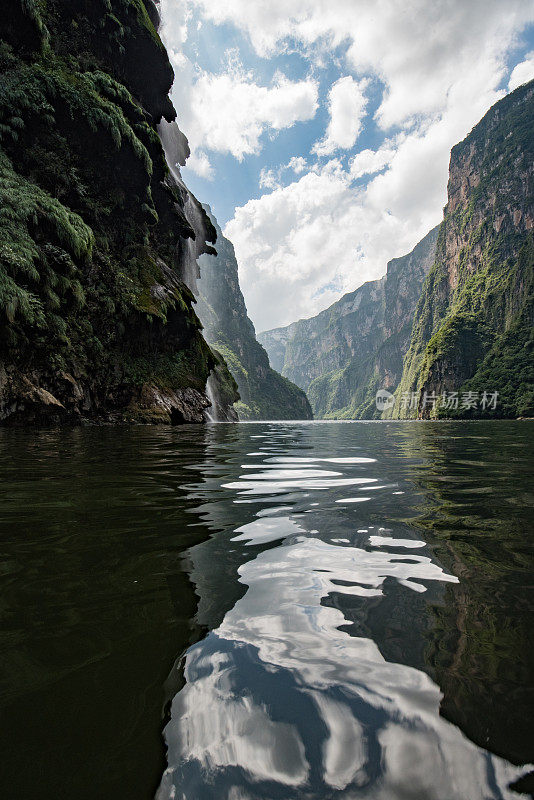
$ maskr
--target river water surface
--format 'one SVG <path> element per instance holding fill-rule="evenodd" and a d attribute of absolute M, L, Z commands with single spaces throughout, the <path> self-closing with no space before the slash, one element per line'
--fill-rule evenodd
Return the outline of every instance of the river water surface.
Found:
<path fill-rule="evenodd" d="M 327 423 L 316 422 L 194 426 L 179 428 L 94 428 L 38 432 L 0 432 L 0 613 L 1 795 L 7 798 L 247 800 L 264 799 L 488 800 L 530 796 L 534 756 L 533 628 L 532 608 L 533 422 L 415 423 Z"/>

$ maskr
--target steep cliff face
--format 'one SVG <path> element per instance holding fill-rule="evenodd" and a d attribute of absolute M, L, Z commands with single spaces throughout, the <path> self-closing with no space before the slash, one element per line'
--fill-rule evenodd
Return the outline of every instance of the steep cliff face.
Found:
<path fill-rule="evenodd" d="M 212 259 L 217 257 L 217 250 L 204 244 L 207 239 L 212 239 L 213 231 L 217 235 L 212 220 L 203 207 L 187 188 L 182 179 L 181 169 L 185 164 L 190 151 L 187 139 L 175 123 L 162 120 L 158 126 L 158 131 L 163 147 L 171 175 L 170 180 L 183 193 L 185 214 L 194 232 L 194 236 L 184 241 L 181 253 L 181 267 L 184 282 L 197 301 L 199 294 L 198 284 L 201 276 L 200 257 L 208 254 Z M 211 405 L 206 412 L 207 419 L 211 421 L 239 421 L 235 405 L 239 398 L 239 394 L 237 384 L 221 354 L 214 349 L 215 365 L 210 373 L 206 387 L 207 395 Z M 236 300 L 236 296 L 225 293 L 223 287 L 219 286 L 225 301 L 231 302 Z M 232 313 L 230 307 L 223 310 L 227 315 Z M 207 261 L 206 268 L 209 274 L 211 261 Z M 240 311 L 238 296 L 236 314 Z"/>
<path fill-rule="evenodd" d="M 245 420 L 268 419 L 310 419 L 312 415 L 310 406 L 303 391 L 271 368 L 266 351 L 257 341 L 254 326 L 248 316 L 238 277 L 238 265 L 232 243 L 224 237 L 208 206 L 206 210 L 217 232 L 217 256 L 205 254 L 199 260 L 201 278 L 196 281 L 196 293 L 198 297 L 197 313 L 204 327 L 204 334 L 209 344 L 224 357 L 237 384 L 241 400 L 235 406 L 240 418 Z"/>
<path fill-rule="evenodd" d="M 215 241 L 215 231 L 197 203 L 197 212 L 204 216 L 205 237 L 198 238 L 188 216 L 192 197 L 168 170 L 156 126 L 163 117 L 170 123 L 177 116 L 168 97 L 174 74 L 156 29 L 157 10 L 152 0 L 49 0 L 6 0 L 0 26 L 0 421 L 5 424 L 74 421 L 84 417 L 123 420 L 175 422 L 202 421 L 208 402 L 205 392 L 206 380 L 218 361 L 203 339 L 185 274 L 190 255 L 210 251 L 205 239 Z"/>
<path fill-rule="evenodd" d="M 395 389 L 401 377 L 403 358 L 408 348 L 414 311 L 424 279 L 433 263 L 437 236 L 437 228 L 432 231 L 407 255 L 389 262 L 386 275 L 380 280 L 366 283 L 313 318 L 296 322 L 286 328 L 277 329 L 260 334 L 258 338 L 266 348 L 273 364 L 307 392 L 315 416 L 338 418 L 371 418 L 378 415 L 375 404 L 376 391 L 380 388 Z"/>
<path fill-rule="evenodd" d="M 530 82 L 497 103 L 465 139 L 452 150 L 447 204 L 440 229 L 435 263 L 425 284 L 416 312 L 410 347 L 405 363 L 399 393 L 416 392 L 418 400 L 413 409 L 397 404 L 396 413 L 402 416 L 476 416 L 490 413 L 496 416 L 532 416 L 534 412 L 533 272 L 534 268 L 534 82 Z M 454 392 L 478 394 L 500 392 L 496 409 L 474 407 L 437 407 L 428 398 Z"/>

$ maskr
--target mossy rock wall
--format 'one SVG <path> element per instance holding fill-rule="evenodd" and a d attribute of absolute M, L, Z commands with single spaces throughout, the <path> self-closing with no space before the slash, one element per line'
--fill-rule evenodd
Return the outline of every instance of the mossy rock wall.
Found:
<path fill-rule="evenodd" d="M 419 406 L 411 410 L 396 404 L 396 415 L 465 417 L 490 416 L 510 417 L 534 415 L 534 367 L 533 350 L 534 294 L 533 290 L 534 248 L 534 81 L 516 90 L 494 106 L 463 142 L 452 149 L 447 204 L 439 235 L 436 260 L 424 286 L 416 311 L 409 352 L 406 357 L 398 395 L 415 392 L 420 399 Z M 453 392 L 500 393 L 496 409 L 423 407 L 424 394 L 439 396 Z"/>
<path fill-rule="evenodd" d="M 184 214 L 185 193 L 171 181 L 156 128 L 162 117 L 171 122 L 177 116 L 168 96 L 174 72 L 143 0 L 8 0 L 0 25 L 0 376 L 0 421 L 25 418 L 20 386 L 22 376 L 32 387 L 50 392 L 68 412 L 65 417 L 96 416 L 113 419 L 130 418 L 131 399 L 148 386 L 170 391 L 193 389 L 203 395 L 207 377 L 217 361 L 204 340 L 193 306 L 194 298 L 182 280 L 180 256 L 186 239 L 195 235 Z M 67 386 L 77 385 L 75 402 L 60 375 L 68 375 Z"/>

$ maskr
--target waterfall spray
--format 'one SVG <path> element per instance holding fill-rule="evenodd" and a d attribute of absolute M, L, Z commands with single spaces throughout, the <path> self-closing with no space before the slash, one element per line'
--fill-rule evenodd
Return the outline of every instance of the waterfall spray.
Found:
<path fill-rule="evenodd" d="M 170 173 L 168 180 L 179 190 L 183 200 L 183 209 L 186 219 L 194 233 L 194 237 L 181 239 L 179 244 L 178 261 L 181 267 L 181 279 L 196 296 L 198 296 L 197 281 L 200 277 L 199 257 L 206 251 L 206 216 L 201 206 L 185 185 L 179 167 L 184 165 L 189 153 L 188 141 L 176 124 L 162 120 L 158 126 L 158 131 Z M 205 411 L 206 421 L 213 422 L 234 418 L 231 408 L 225 415 L 225 404 L 221 400 L 216 371 L 212 370 L 208 378 L 205 393 L 212 406 Z"/>
<path fill-rule="evenodd" d="M 206 385 L 206 395 L 212 406 L 205 410 L 206 421 L 211 422 L 217 422 L 218 418 L 216 396 L 216 384 L 214 374 L 213 370 L 209 376 Z"/>
<path fill-rule="evenodd" d="M 158 131 L 169 170 L 168 181 L 178 189 L 182 197 L 184 205 L 183 209 L 185 217 L 194 233 L 194 237 L 182 239 L 179 245 L 178 260 L 181 266 L 181 278 L 191 291 L 197 296 L 197 281 L 200 276 L 198 258 L 205 250 L 206 230 L 205 223 L 200 205 L 190 192 L 181 177 L 180 166 L 184 165 L 189 153 L 189 146 L 186 138 L 175 123 L 168 123 L 163 119 L 158 126 Z"/>
<path fill-rule="evenodd" d="M 163 118 L 158 125 L 158 132 L 169 170 L 168 181 L 178 189 L 182 197 L 184 215 L 195 236 L 183 239 L 179 243 L 178 262 L 181 266 L 181 278 L 197 298 L 198 294 L 197 280 L 201 277 L 198 259 L 202 254 L 209 251 L 206 247 L 206 216 L 201 206 L 186 186 L 182 178 L 180 167 L 184 166 L 190 153 L 188 141 L 175 122 L 169 123 Z M 220 389 L 215 369 L 209 374 L 205 389 L 206 395 L 212 406 L 205 410 L 206 421 L 215 422 L 221 419 L 237 421 L 237 415 L 233 408 L 220 401 Z M 153 10 L 158 29 L 161 19 L 160 0 L 152 0 Z"/>

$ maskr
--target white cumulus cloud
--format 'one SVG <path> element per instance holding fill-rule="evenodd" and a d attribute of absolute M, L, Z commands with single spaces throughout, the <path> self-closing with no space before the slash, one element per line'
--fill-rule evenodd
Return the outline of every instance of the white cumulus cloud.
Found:
<path fill-rule="evenodd" d="M 341 78 L 333 84 L 329 92 L 328 103 L 330 118 L 324 139 L 314 145 L 312 151 L 321 156 L 329 155 L 340 149 L 349 149 L 353 147 L 362 129 L 362 122 L 366 112 L 367 100 L 364 93 L 369 81 L 365 79 L 357 82 L 350 75 Z"/>
<path fill-rule="evenodd" d="M 534 22 L 534 0 L 449 0 L 445 2 L 381 0 L 229 0 L 163 0 L 167 6 L 174 3 L 216 24 L 229 24 L 246 34 L 259 57 L 267 58 L 296 49 L 310 63 L 310 74 L 318 76 L 335 49 L 342 77 L 330 86 L 323 98 L 330 115 L 324 137 L 289 163 L 271 164 L 262 171 L 261 187 L 266 193 L 238 208 L 224 231 L 236 245 L 242 285 L 250 315 L 260 330 L 315 314 L 346 291 L 383 274 L 387 260 L 407 252 L 441 219 L 446 193 L 450 148 L 467 134 L 493 103 L 503 96 L 503 83 L 511 89 L 533 76 L 534 53 L 530 53 L 512 70 L 509 64 L 526 23 Z M 212 149 L 240 158 L 259 151 L 263 131 L 274 131 L 314 116 L 318 100 L 317 85 L 311 78 L 293 82 L 281 75 L 269 86 L 258 86 L 250 76 L 231 64 L 218 75 L 194 74 L 185 85 L 194 88 L 193 97 L 184 99 L 186 112 L 183 124 L 199 160 Z M 376 144 L 356 152 L 360 135 L 369 129 Z M 179 14 L 176 23 L 183 38 L 184 24 Z M 208 169 L 204 161 L 198 169 Z"/>
<path fill-rule="evenodd" d="M 301 156 L 296 157 L 292 157 L 288 163 L 287 168 L 293 170 L 296 174 L 300 174 L 305 171 L 307 166 L 307 162 L 305 158 Z"/>
<path fill-rule="evenodd" d="M 190 141 L 191 153 L 187 166 L 202 177 L 213 178 L 213 170 L 209 158 L 209 152 L 228 154 L 240 161 L 247 155 L 258 154 L 261 149 L 261 137 L 266 132 L 276 132 L 292 127 L 295 123 L 313 118 L 318 108 L 318 85 L 312 78 L 293 81 L 278 71 L 269 85 L 261 85 L 255 81 L 253 73 L 244 69 L 235 50 L 227 50 L 227 62 L 219 72 L 210 72 L 195 67 L 181 50 L 187 36 L 187 24 L 191 17 L 190 4 L 164 0 L 162 7 L 163 17 L 162 36 L 166 43 L 175 72 L 180 77 L 175 82 L 171 95 L 179 113 L 179 125 Z"/>
<path fill-rule="evenodd" d="M 310 167 L 306 173 L 285 187 L 276 183 L 273 191 L 238 208 L 225 229 L 225 235 L 233 241 L 240 266 L 240 278 L 250 315 L 259 331 L 287 324 L 298 318 L 312 316 L 336 300 L 342 293 L 353 290 L 362 283 L 383 276 L 388 259 L 408 253 L 432 227 L 440 222 L 445 201 L 450 149 L 478 122 L 485 110 L 503 94 L 489 90 L 473 101 L 468 113 L 455 106 L 438 118 L 422 123 L 419 128 L 400 134 L 377 151 L 366 150 L 356 155 L 345 170 L 338 159 L 330 159 L 321 167 Z M 360 174 L 372 174 L 382 170 L 364 186 L 353 184 Z"/>
<path fill-rule="evenodd" d="M 262 168 L 260 172 L 259 183 L 260 188 L 273 189 L 279 187 L 280 175 L 279 171 L 275 171 L 271 169 Z"/>
<path fill-rule="evenodd" d="M 220 74 L 200 73 L 192 86 L 192 102 L 186 117 L 182 108 L 181 122 L 194 147 L 230 154 L 240 161 L 246 154 L 254 154 L 260 152 L 260 137 L 267 128 L 278 131 L 313 117 L 317 108 L 317 85 L 311 80 L 293 82 L 278 73 L 271 86 L 260 86 L 241 70 L 232 69 Z"/>
<path fill-rule="evenodd" d="M 350 170 L 352 178 L 356 179 L 379 172 L 390 164 L 396 151 L 388 147 L 383 147 L 376 151 L 369 149 L 362 150 L 353 157 L 350 162 Z"/>
<path fill-rule="evenodd" d="M 316 168 L 285 187 L 281 187 L 237 209 L 234 217 L 225 227 L 225 235 L 233 241 L 240 266 L 240 279 L 245 290 L 248 308 L 258 330 L 285 324 L 298 318 L 311 316 L 338 298 L 341 293 L 351 290 L 364 281 L 379 277 L 392 253 L 399 254 L 409 249 L 437 220 L 431 213 L 423 215 L 419 220 L 401 218 L 364 191 L 353 187 L 351 177 L 338 160 L 332 159 L 321 168 Z"/>
<path fill-rule="evenodd" d="M 534 51 L 528 54 L 525 60 L 515 66 L 511 74 L 509 82 L 509 90 L 511 91 L 534 78 Z"/>

